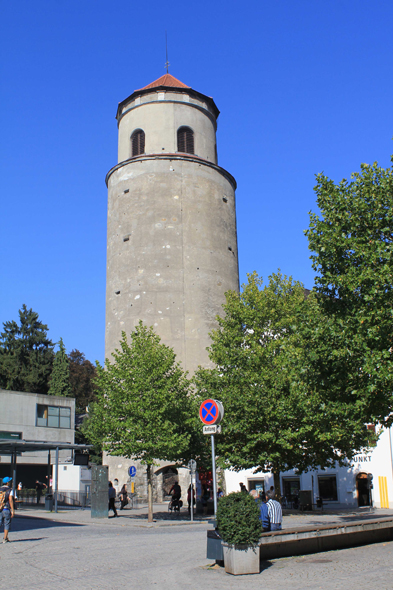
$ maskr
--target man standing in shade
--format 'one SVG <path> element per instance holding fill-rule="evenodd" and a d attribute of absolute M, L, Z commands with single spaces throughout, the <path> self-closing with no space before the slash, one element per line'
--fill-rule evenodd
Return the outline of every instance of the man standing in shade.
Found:
<path fill-rule="evenodd" d="M 12 478 L 6 476 L 3 480 L 3 484 L 0 488 L 0 500 L 1 504 L 0 519 L 0 527 L 4 522 L 4 534 L 3 543 L 8 543 L 9 541 L 8 535 L 10 527 L 11 521 L 14 515 L 14 509 L 12 493 L 11 486 Z"/>
<path fill-rule="evenodd" d="M 270 531 L 282 530 L 282 510 L 281 506 L 279 502 L 273 499 L 269 499 L 266 505 L 268 509 L 268 513 L 270 524 Z"/>
<path fill-rule="evenodd" d="M 36 480 L 35 486 L 37 497 L 36 503 L 39 504 L 43 489 L 46 489 L 47 487 L 48 486 L 44 483 L 39 482 L 39 480 Z"/>

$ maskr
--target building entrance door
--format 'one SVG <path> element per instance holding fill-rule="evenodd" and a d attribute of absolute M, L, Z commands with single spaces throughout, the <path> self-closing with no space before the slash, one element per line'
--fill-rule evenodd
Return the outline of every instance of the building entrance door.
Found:
<path fill-rule="evenodd" d="M 356 478 L 356 485 L 358 501 L 358 506 L 361 507 L 366 506 L 370 506 L 370 491 L 368 485 L 368 473 L 359 473 Z"/>
<path fill-rule="evenodd" d="M 299 505 L 300 478 L 283 478 L 283 486 L 284 500 L 285 506 L 289 508 L 293 508 L 297 509 Z"/>

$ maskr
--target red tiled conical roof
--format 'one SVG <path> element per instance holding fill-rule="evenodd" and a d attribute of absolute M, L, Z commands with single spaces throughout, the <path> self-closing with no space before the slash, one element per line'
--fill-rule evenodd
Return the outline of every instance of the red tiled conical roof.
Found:
<path fill-rule="evenodd" d="M 192 88 L 188 86 L 169 74 L 165 74 L 153 82 L 139 90 L 144 90 L 153 88 L 163 86 L 178 88 Z"/>

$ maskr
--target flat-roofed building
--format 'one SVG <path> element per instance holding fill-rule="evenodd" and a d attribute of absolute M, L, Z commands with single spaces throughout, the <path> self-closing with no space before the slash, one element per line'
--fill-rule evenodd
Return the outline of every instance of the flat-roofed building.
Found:
<path fill-rule="evenodd" d="M 74 444 L 75 432 L 75 398 L 52 396 L 36 393 L 29 393 L 0 389 L 0 440 L 19 440 L 68 444 Z M 24 452 L 17 459 L 17 480 L 22 482 L 24 487 L 33 487 L 37 479 L 46 483 L 48 474 L 48 457 L 52 466 L 55 462 L 55 451 L 35 451 Z M 10 475 L 10 466 L 12 459 L 10 454 L 0 454 L 0 478 Z M 71 450 L 59 450 L 59 458 L 63 462 L 71 459 Z"/>

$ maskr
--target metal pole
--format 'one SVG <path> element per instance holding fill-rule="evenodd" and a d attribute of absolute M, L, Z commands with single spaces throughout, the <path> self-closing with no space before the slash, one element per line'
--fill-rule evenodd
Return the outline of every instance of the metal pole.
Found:
<path fill-rule="evenodd" d="M 48 461 L 47 470 L 48 488 L 48 492 L 46 493 L 52 493 L 51 486 L 50 487 L 51 471 L 51 454 L 49 449 L 48 454 Z"/>
<path fill-rule="evenodd" d="M 16 465 L 17 455 L 16 451 L 15 451 L 12 456 L 12 461 L 13 465 L 12 466 L 12 481 L 13 499 L 14 503 L 16 499 Z M 14 504 L 14 506 L 15 508 L 15 504 Z"/>
<path fill-rule="evenodd" d="M 191 522 L 193 522 L 193 473 L 191 470 L 190 474 L 191 472 Z"/>
<path fill-rule="evenodd" d="M 59 512 L 58 511 L 58 474 L 59 454 L 59 449 L 60 448 L 56 447 L 56 456 L 55 475 L 55 490 L 54 494 L 55 498 L 55 513 Z"/>
<path fill-rule="evenodd" d="M 215 455 L 215 449 L 214 436 L 212 433 L 211 437 L 212 457 L 212 463 L 213 485 L 213 490 L 214 512 L 214 516 L 216 516 L 217 510 L 217 495 L 216 476 Z"/>

